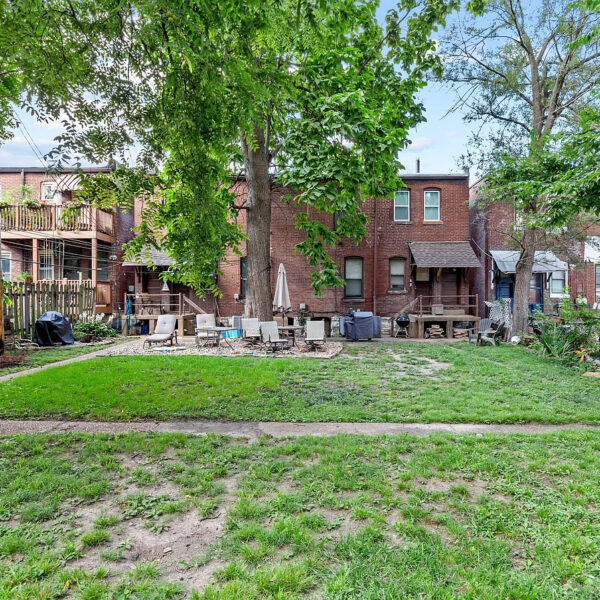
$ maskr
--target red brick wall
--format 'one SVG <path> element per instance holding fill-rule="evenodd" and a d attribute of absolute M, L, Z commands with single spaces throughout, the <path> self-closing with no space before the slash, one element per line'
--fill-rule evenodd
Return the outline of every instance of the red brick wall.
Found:
<path fill-rule="evenodd" d="M 284 263 L 294 313 L 300 303 L 306 303 L 311 314 L 323 316 L 346 313 L 350 307 L 365 310 L 373 310 L 374 243 L 376 234 L 377 243 L 376 284 L 376 313 L 383 315 L 395 314 L 414 297 L 414 290 L 408 285 L 406 292 L 389 292 L 389 258 L 407 258 L 406 281 L 410 274 L 409 241 L 468 241 L 470 237 L 469 228 L 468 179 L 429 180 L 406 177 L 405 181 L 410 191 L 411 219 L 410 223 L 398 223 L 393 220 L 393 199 L 367 200 L 362 208 L 369 218 L 367 234 L 358 246 L 347 239 L 330 251 L 341 267 L 343 273 L 344 257 L 362 257 L 364 300 L 344 300 L 344 288 L 326 289 L 321 297 L 314 296 L 310 284 L 310 269 L 305 258 L 295 251 L 296 245 L 304 240 L 304 233 L 294 228 L 294 214 L 299 209 L 281 198 L 292 191 L 276 187 L 273 192 L 273 202 L 271 228 L 271 281 L 274 289 L 279 264 Z M 240 292 L 240 257 L 230 252 L 220 266 L 222 273 L 218 281 L 223 297 L 218 302 L 221 315 L 243 314 L 243 304 L 234 302 L 233 295 Z M 424 189 L 439 189 L 441 201 L 441 222 L 436 224 L 423 223 Z M 312 211 L 310 215 L 333 228 L 333 214 L 318 215 Z M 245 194 L 244 184 L 238 184 L 236 192 L 242 205 Z M 238 220 L 243 229 L 245 225 L 245 211 L 240 209 Z M 377 209 L 377 229 L 375 232 L 375 205 Z M 243 243 L 240 251 L 245 252 Z"/>

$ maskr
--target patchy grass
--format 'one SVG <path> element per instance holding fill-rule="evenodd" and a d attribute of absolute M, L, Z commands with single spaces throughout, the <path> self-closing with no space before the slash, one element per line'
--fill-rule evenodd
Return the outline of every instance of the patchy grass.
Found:
<path fill-rule="evenodd" d="M 0 368 L 0 376 L 33 368 L 91 353 L 106 348 L 107 345 L 90 344 L 78 346 L 64 346 L 45 349 L 39 349 L 26 351 L 14 350 L 7 351 L 8 355 L 25 354 L 25 361 L 15 366 Z M 137 338 L 115 338 L 112 343 L 119 344 L 129 342 Z"/>
<path fill-rule="evenodd" d="M 333 360 L 303 359 L 273 359 L 185 356 L 144 356 L 99 358 L 38 373 L 0 384 L 0 417 L 17 418 L 58 417 L 112 420 L 189 418 L 211 418 L 285 421 L 492 422 L 514 423 L 519 422 L 600 422 L 600 387 L 598 381 L 586 378 L 552 360 L 534 355 L 525 348 L 508 346 L 479 348 L 469 344 L 441 345 L 408 343 L 349 346 L 344 354 Z"/>
<path fill-rule="evenodd" d="M 0 597 L 17 600 L 48 599 L 227 600 L 409 598 L 438 599 L 471 598 L 529 600 L 598 598 L 600 570 L 600 440 L 595 432 L 575 431 L 543 436 L 435 436 L 430 438 L 338 436 L 334 438 L 262 439 L 253 443 L 227 437 L 136 434 L 120 436 L 79 435 L 11 437 L 0 440 Z M 139 488 L 131 474 L 137 464 L 159 476 L 160 486 Z M 51 505 L 54 512 L 32 522 L 22 516 L 33 503 Z M 197 507 L 210 500 L 216 505 L 207 519 Z M 163 529 L 148 528 L 148 521 L 164 523 Z M 101 486 L 90 490 L 91 481 L 99 481 Z"/>

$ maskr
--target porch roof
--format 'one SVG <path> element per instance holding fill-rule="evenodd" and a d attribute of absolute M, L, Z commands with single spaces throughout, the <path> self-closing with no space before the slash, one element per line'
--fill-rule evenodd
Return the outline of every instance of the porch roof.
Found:
<path fill-rule="evenodd" d="M 163 251 L 150 247 L 145 247 L 140 254 L 133 260 L 123 262 L 123 267 L 136 266 L 146 266 L 150 265 L 155 266 L 170 266 L 173 261 Z"/>
<path fill-rule="evenodd" d="M 556 271 L 568 271 L 568 264 L 560 259 L 550 250 L 535 251 L 533 273 L 544 273 Z M 520 251 L 516 250 L 489 250 L 499 270 L 505 273 L 515 273 L 517 263 L 520 257 Z"/>
<path fill-rule="evenodd" d="M 452 268 L 457 268 L 480 267 L 481 264 L 468 241 L 463 241 L 459 242 L 415 242 L 409 243 L 410 249 L 417 267 Z"/>

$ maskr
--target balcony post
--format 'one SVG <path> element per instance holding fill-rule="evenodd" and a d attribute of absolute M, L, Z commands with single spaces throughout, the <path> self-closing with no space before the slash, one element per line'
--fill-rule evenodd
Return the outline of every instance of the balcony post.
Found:
<path fill-rule="evenodd" d="M 91 274 L 92 286 L 96 289 L 97 283 L 98 257 L 98 242 L 97 238 L 91 238 L 91 259 L 92 265 Z"/>
<path fill-rule="evenodd" d="M 39 241 L 37 238 L 33 238 L 32 241 L 32 278 L 34 283 L 39 280 L 39 263 L 40 259 L 39 250 Z"/>

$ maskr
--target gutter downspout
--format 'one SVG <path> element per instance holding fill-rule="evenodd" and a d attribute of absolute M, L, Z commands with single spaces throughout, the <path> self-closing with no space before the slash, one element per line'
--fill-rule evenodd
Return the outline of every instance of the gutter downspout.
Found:
<path fill-rule="evenodd" d="M 373 267 L 372 296 L 373 314 L 376 315 L 377 294 L 376 293 L 376 273 L 377 269 L 378 247 L 378 222 L 377 203 L 377 199 L 374 199 L 374 231 L 373 254 Z"/>

